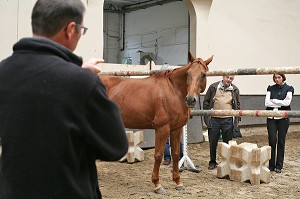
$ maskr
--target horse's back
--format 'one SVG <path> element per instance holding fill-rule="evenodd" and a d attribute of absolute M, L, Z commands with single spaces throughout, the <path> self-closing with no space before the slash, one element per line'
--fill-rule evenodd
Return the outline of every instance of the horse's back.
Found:
<path fill-rule="evenodd" d="M 151 78 L 131 78 L 115 76 L 103 75 L 99 76 L 103 83 L 106 87 L 108 91 L 109 96 L 114 93 L 120 95 L 135 95 L 140 92 L 141 89 L 145 92 L 148 88 L 152 87 L 153 89 L 153 81 L 151 81 Z"/>
<path fill-rule="evenodd" d="M 146 128 L 150 129 L 153 128 L 153 120 L 155 112 L 154 108 L 154 101 L 153 96 L 155 96 L 154 90 L 157 91 L 155 81 L 152 80 L 152 78 L 129 78 L 112 76 L 100 75 L 102 81 L 106 87 L 108 97 L 113 101 L 119 105 L 121 112 L 122 118 L 126 128 L 137 128 L 142 129 Z"/>

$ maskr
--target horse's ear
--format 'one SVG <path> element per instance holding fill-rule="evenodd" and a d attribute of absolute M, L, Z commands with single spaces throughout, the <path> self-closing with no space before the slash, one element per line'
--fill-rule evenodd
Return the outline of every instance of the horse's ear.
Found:
<path fill-rule="evenodd" d="M 189 62 L 193 62 L 195 59 L 192 55 L 190 51 L 188 51 L 188 60 Z"/>
<path fill-rule="evenodd" d="M 206 65 L 210 65 L 209 64 L 213 59 L 213 54 L 211 57 L 204 61 Z"/>

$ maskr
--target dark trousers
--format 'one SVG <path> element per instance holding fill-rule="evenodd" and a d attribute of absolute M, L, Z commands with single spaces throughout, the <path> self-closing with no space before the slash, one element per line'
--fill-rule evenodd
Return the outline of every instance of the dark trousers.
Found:
<path fill-rule="evenodd" d="M 271 146 L 271 158 L 269 161 L 269 168 L 272 169 L 282 169 L 283 167 L 284 156 L 285 146 L 286 137 L 290 122 L 290 118 L 276 119 L 272 119 L 268 118 L 267 121 L 268 138 L 269 142 L 269 146 Z M 277 160 L 276 157 L 276 144 L 277 146 Z"/>
<path fill-rule="evenodd" d="M 169 139 L 167 139 L 166 144 L 164 151 L 164 160 L 171 160 L 170 147 L 169 143 Z M 180 141 L 180 160 L 183 156 L 183 153 L 182 144 Z"/>
<path fill-rule="evenodd" d="M 233 137 L 233 119 L 232 117 L 224 118 L 211 117 L 210 122 L 210 128 L 208 128 L 208 132 L 210 147 L 210 159 L 209 164 L 217 164 L 216 159 L 216 153 L 219 137 L 220 139 L 220 133 L 222 134 L 222 138 L 223 142 L 228 143 Z"/>

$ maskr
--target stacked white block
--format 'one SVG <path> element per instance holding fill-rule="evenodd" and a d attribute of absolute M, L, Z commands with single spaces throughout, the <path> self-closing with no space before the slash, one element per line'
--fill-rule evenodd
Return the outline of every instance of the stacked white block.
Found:
<path fill-rule="evenodd" d="M 126 131 L 127 136 L 129 145 L 128 151 L 126 155 L 119 160 L 121 162 L 123 162 L 127 160 L 128 163 L 133 163 L 137 161 L 143 161 L 144 159 L 144 152 L 139 146 L 144 140 L 144 136 L 143 131 L 138 131 L 134 133 L 133 131 Z"/>
<path fill-rule="evenodd" d="M 217 177 L 222 178 L 229 175 L 230 180 L 244 182 L 250 180 L 251 184 L 255 184 L 256 185 L 261 183 L 259 182 L 270 183 L 270 171 L 265 165 L 267 161 L 271 158 L 271 146 L 265 146 L 258 148 L 256 144 L 248 143 L 242 143 L 237 145 L 236 141 L 229 141 L 229 145 L 223 142 L 219 142 L 218 147 L 218 155 L 220 155 L 222 159 L 221 163 L 217 166 Z"/>

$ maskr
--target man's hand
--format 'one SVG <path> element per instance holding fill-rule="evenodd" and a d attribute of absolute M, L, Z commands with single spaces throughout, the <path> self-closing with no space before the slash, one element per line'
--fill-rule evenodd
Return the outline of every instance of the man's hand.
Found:
<path fill-rule="evenodd" d="M 241 119 L 242 118 L 237 116 L 235 117 L 234 118 L 233 129 L 237 131 L 238 129 L 239 131 L 239 122 Z"/>
<path fill-rule="evenodd" d="M 239 122 L 237 121 L 235 121 L 233 127 L 234 130 L 238 131 L 239 129 Z"/>
<path fill-rule="evenodd" d="M 101 72 L 99 68 L 96 65 L 100 63 L 103 63 L 104 61 L 103 59 L 91 58 L 90 60 L 83 62 L 82 67 L 83 68 L 89 69 L 90 70 L 94 73 L 97 74 Z"/>
<path fill-rule="evenodd" d="M 205 124 L 207 128 L 211 127 L 210 122 L 210 116 L 204 116 L 203 118 L 204 124 Z"/>

